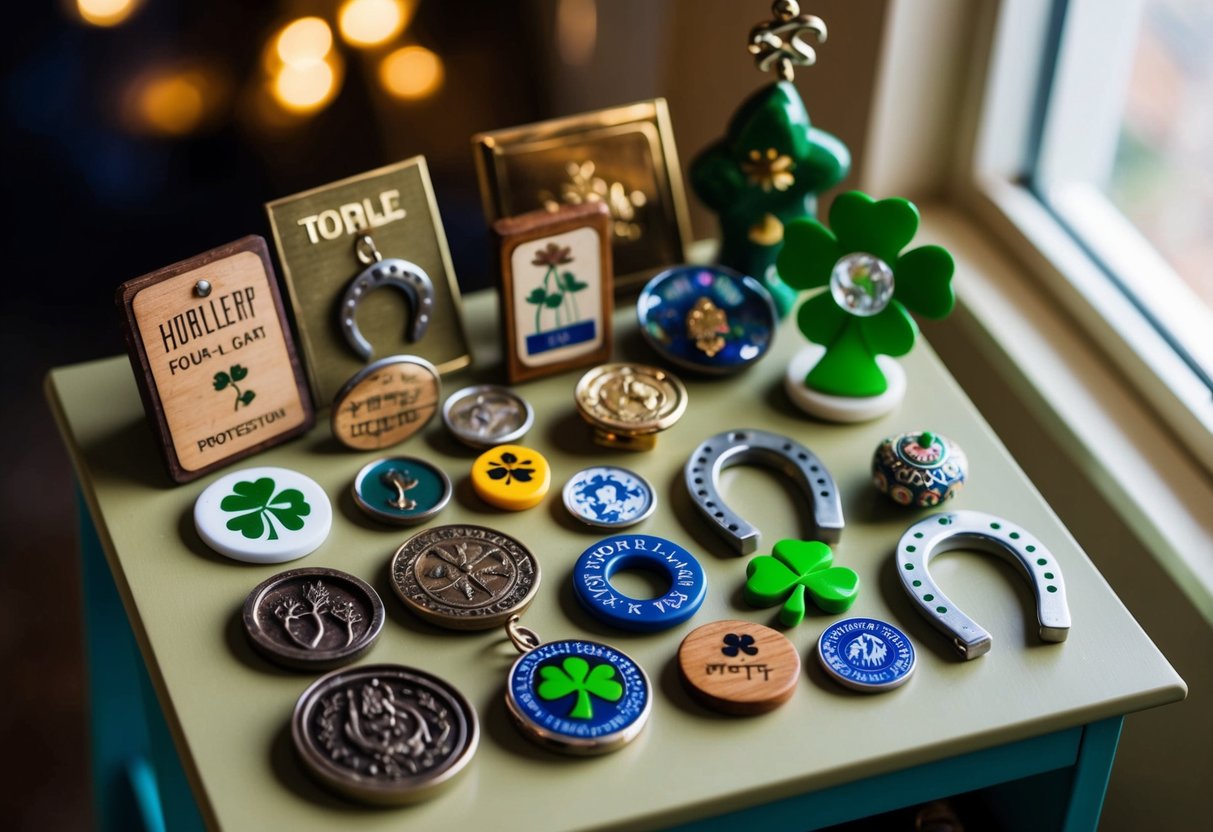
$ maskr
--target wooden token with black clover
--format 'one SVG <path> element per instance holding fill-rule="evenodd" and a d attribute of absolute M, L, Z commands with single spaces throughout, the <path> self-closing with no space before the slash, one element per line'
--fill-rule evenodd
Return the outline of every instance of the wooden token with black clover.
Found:
<path fill-rule="evenodd" d="M 703 625 L 686 636 L 678 650 L 678 664 L 681 677 L 688 691 L 698 700 L 712 709 L 731 714 L 746 715 L 765 713 L 784 703 L 794 694 L 800 674 L 801 664 L 797 649 L 786 637 L 769 627 L 741 620 L 724 620 Z"/>
<path fill-rule="evenodd" d="M 540 566 L 534 555 L 518 540 L 489 528 L 460 524 L 429 528 L 406 540 L 395 553 L 391 565 L 392 586 L 396 593 L 413 612 L 429 622 L 451 629 L 478 630 L 500 626 L 513 615 L 522 613 L 531 602 L 540 584 Z"/>

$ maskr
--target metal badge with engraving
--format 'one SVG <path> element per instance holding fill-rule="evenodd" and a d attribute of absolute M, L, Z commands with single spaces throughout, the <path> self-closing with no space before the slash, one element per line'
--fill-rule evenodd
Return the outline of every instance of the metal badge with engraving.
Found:
<path fill-rule="evenodd" d="M 389 805 L 414 803 L 429 798 L 450 784 L 469 764 L 478 746 L 479 728 L 475 709 L 457 689 L 438 677 L 416 668 L 383 664 L 335 671 L 315 681 L 300 697 L 294 711 L 291 730 L 294 747 L 307 771 L 325 786 L 345 796 L 368 803 Z"/>
<path fill-rule="evenodd" d="M 377 450 L 399 444 L 424 427 L 437 412 L 441 391 L 441 384 L 437 369 L 430 362 L 416 356 L 399 355 L 376 361 L 354 375 L 338 393 L 333 403 L 330 420 L 333 436 L 345 446 L 357 450 Z"/>
<path fill-rule="evenodd" d="M 512 616 L 526 610 L 538 590 L 541 575 L 538 560 L 523 544 L 509 536 L 488 528 L 472 525 L 447 525 L 427 529 L 405 541 L 394 555 L 391 564 L 391 578 L 394 591 L 410 609 L 425 620 L 443 627 L 462 630 L 479 630 L 500 626 Z"/>
<path fill-rule="evenodd" d="M 385 619 L 384 606 L 375 590 L 359 578 L 338 570 L 320 567 L 291 570 L 272 576 L 250 592 L 243 607 L 242 618 L 244 629 L 253 647 L 271 661 L 290 668 L 313 671 L 327 669 L 352 662 L 368 651 L 378 638 Z"/>
<path fill-rule="evenodd" d="M 471 363 L 461 316 L 459 291 L 424 157 L 414 158 L 272 202 L 266 205 L 317 404 L 331 403 L 340 387 L 371 358 L 406 353 L 421 356 L 445 373 Z M 394 286 L 401 291 L 372 291 L 380 286 Z M 356 305 L 356 318 L 348 312 Z"/>
<path fill-rule="evenodd" d="M 533 409 L 527 401 L 508 388 L 497 385 L 486 384 L 462 388 L 449 396 L 443 406 L 442 415 L 445 425 L 455 438 L 473 448 L 486 449 L 502 444 L 515 443 L 527 434 L 534 421 Z"/>
<path fill-rule="evenodd" d="M 678 378 L 668 371 L 641 364 L 615 363 L 600 366 L 590 370 L 579 380 L 574 393 L 577 409 L 582 418 L 593 427 L 595 441 L 607 447 L 635 450 L 649 450 L 655 446 L 656 434 L 674 425 L 687 408 L 687 390 Z"/>
<path fill-rule="evenodd" d="M 352 491 L 355 503 L 372 518 L 396 525 L 412 525 L 424 522 L 436 516 L 449 502 L 453 490 L 449 477 L 434 464 L 414 457 L 389 457 L 373 461 L 362 468 L 354 480 Z"/>

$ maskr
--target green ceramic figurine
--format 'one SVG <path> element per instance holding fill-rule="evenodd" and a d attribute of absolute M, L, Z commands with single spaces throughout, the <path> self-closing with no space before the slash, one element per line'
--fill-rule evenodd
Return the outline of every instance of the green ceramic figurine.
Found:
<path fill-rule="evenodd" d="M 934 244 L 903 251 L 911 242 L 920 223 L 917 208 L 904 198 L 877 200 L 856 190 L 837 197 L 829 210 L 830 228 L 814 219 L 802 219 L 789 224 L 777 265 L 782 280 L 795 290 L 816 290 L 798 310 L 797 322 L 801 331 L 814 345 L 794 357 L 785 376 L 785 387 L 791 399 L 808 414 L 833 421 L 852 422 L 874 418 L 892 410 L 905 394 L 905 372 L 891 356 L 906 355 L 914 344 L 919 329 L 909 311 L 934 319 L 946 317 L 956 300 L 951 283 L 955 265 L 948 251 Z"/>
<path fill-rule="evenodd" d="M 719 259 L 722 264 L 759 279 L 771 292 L 781 317 L 791 311 L 797 293 L 784 284 L 773 268 L 783 241 L 785 224 L 796 219 L 816 216 L 816 195 L 841 181 L 849 172 L 850 156 L 845 144 L 832 135 L 812 127 L 802 99 L 792 84 L 794 65 L 809 66 L 815 62 L 815 50 L 800 38 L 807 32 L 824 42 L 827 32 L 824 22 L 812 15 L 801 15 L 795 0 L 777 0 L 772 5 L 774 20 L 757 25 L 750 34 L 749 48 L 762 72 L 775 69 L 782 79 L 763 88 L 746 100 L 731 119 L 725 136 L 705 150 L 691 165 L 691 183 L 699 198 L 720 216 L 722 243 Z"/>

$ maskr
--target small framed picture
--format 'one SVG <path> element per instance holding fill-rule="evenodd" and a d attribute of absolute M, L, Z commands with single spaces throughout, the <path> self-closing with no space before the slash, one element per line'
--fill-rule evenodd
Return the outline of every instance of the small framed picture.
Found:
<path fill-rule="evenodd" d="M 554 212 L 540 210 L 496 221 L 492 226 L 499 245 L 500 286 L 504 361 L 511 384 L 609 360 L 612 346 L 613 279 L 609 210 L 598 202 L 564 207 Z"/>
<path fill-rule="evenodd" d="M 561 206 L 600 203 L 608 209 L 612 253 L 619 287 L 641 283 L 658 270 L 683 262 L 689 231 L 687 207 L 669 113 L 663 98 L 553 120 L 478 134 L 473 141 L 485 213 L 489 222 L 542 208 L 553 210 Z"/>

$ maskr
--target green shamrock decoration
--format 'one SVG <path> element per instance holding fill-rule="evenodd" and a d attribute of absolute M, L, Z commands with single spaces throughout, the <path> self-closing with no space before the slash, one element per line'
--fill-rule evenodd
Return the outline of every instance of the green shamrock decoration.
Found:
<path fill-rule="evenodd" d="M 230 385 L 236 394 L 234 410 L 238 410 L 241 405 L 248 406 L 256 395 L 252 390 L 241 391 L 236 383 L 243 380 L 248 375 L 248 370 L 238 363 L 230 367 L 228 372 L 219 372 L 215 374 L 213 383 L 215 391 L 221 391 Z"/>
<path fill-rule="evenodd" d="M 771 292 L 781 317 L 793 308 L 797 294 L 776 275 L 774 265 L 784 240 L 784 228 L 792 221 L 816 216 L 816 195 L 840 182 L 850 170 L 850 152 L 837 137 L 812 127 L 802 99 L 792 84 L 781 80 L 762 89 L 745 101 L 730 120 L 725 136 L 693 160 L 690 170 L 691 183 L 698 197 L 719 216 L 722 240 L 719 262 L 760 280 Z"/>
<path fill-rule="evenodd" d="M 538 697 L 551 702 L 576 692 L 576 700 L 568 716 L 574 719 L 593 719 L 591 695 L 609 702 L 617 702 L 623 697 L 623 687 L 615 678 L 615 668 L 608 664 L 598 664 L 591 669 L 587 661 L 577 655 L 564 658 L 561 668 L 550 665 L 540 668 L 540 676 L 544 679 L 537 688 Z"/>
<path fill-rule="evenodd" d="M 777 261 L 780 278 L 797 290 L 820 289 L 800 306 L 797 318 L 802 334 L 811 341 L 826 347 L 826 352 L 805 378 L 806 387 L 826 394 L 851 397 L 877 396 L 888 390 L 888 383 L 875 358 L 879 354 L 899 356 L 910 352 L 919 331 L 908 309 L 932 319 L 944 318 L 954 307 L 955 297 L 951 282 L 955 265 L 950 254 L 940 246 L 928 245 L 901 253 L 914 237 L 920 219 L 916 206 L 905 199 L 894 198 L 877 201 L 857 190 L 837 196 L 829 212 L 830 229 L 813 219 L 798 220 L 787 226 L 785 243 Z M 831 288 L 832 276 L 842 260 L 852 255 L 867 255 L 868 262 L 875 258 L 892 273 L 893 292 L 881 309 L 877 300 L 861 315 L 842 307 Z M 854 269 L 850 277 L 858 291 L 869 291 L 871 279 L 863 269 Z"/>
<path fill-rule="evenodd" d="M 274 518 L 288 531 L 298 531 L 304 527 L 304 517 L 310 514 L 311 508 L 299 489 L 289 488 L 275 494 L 275 482 L 272 478 L 264 477 L 251 482 L 239 481 L 234 484 L 233 493 L 224 497 L 220 504 L 220 509 L 227 512 L 240 512 L 237 516 L 230 519 L 226 525 L 229 530 L 240 532 L 247 539 L 258 539 L 265 535 L 268 526 L 268 540 L 279 539 Z"/>
<path fill-rule="evenodd" d="M 535 333 L 543 332 L 541 318 L 544 308 L 554 310 L 555 328 L 583 320 L 574 295 L 588 288 L 589 284 L 578 280 L 571 271 L 560 272 L 559 267 L 573 262 L 571 247 L 562 247 L 550 241 L 546 247 L 535 252 L 532 265 L 546 267 L 542 286 L 534 288 L 526 298 L 526 302 L 536 306 Z"/>
<path fill-rule="evenodd" d="M 832 566 L 833 555 L 829 545 L 815 541 L 807 542 L 787 539 L 774 545 L 773 556 L 761 555 L 753 558 L 747 566 L 747 579 L 744 592 L 747 603 L 756 607 L 768 607 L 783 603 L 778 619 L 784 626 L 795 627 L 802 621 L 806 611 L 805 596 L 806 590 L 816 605 L 826 612 L 834 614 L 845 612 L 855 601 L 859 588 L 859 577 L 849 568 Z"/>

